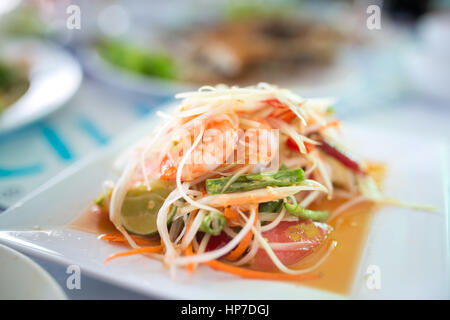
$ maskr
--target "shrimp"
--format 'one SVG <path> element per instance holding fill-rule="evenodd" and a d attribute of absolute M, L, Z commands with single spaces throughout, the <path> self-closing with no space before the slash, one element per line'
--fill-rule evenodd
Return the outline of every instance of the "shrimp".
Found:
<path fill-rule="evenodd" d="M 241 130 L 238 143 L 238 147 L 234 155 L 237 163 L 247 165 L 256 165 L 259 167 L 263 166 L 263 167 L 267 166 L 271 162 L 278 151 L 278 137 L 277 132 L 272 130 L 271 126 L 263 119 L 257 119 L 251 121 L 258 126 L 256 127 L 251 127 L 246 130 Z"/>
<path fill-rule="evenodd" d="M 205 130 L 201 142 L 194 150 L 184 166 L 181 176 L 181 181 L 190 181 L 209 173 L 224 164 L 237 147 L 239 125 L 235 114 L 213 115 L 205 121 Z M 198 130 L 195 126 L 187 131 L 181 130 L 183 132 L 171 141 L 171 145 L 162 157 L 159 167 L 159 173 L 160 179 L 165 180 L 175 181 L 178 167 L 184 155 L 195 139 Z"/>

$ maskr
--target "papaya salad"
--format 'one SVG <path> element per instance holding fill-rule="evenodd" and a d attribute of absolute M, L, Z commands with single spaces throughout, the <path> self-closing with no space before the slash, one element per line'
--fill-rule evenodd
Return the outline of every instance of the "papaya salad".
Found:
<path fill-rule="evenodd" d="M 181 266 L 192 273 L 200 264 L 245 278 L 283 280 L 302 280 L 320 277 L 314 271 L 336 247 L 336 241 L 328 241 L 334 232 L 330 222 L 342 215 L 348 208 L 365 201 L 376 203 L 386 202 L 368 171 L 366 163 L 354 155 L 342 141 L 339 121 L 333 116 L 333 99 L 305 99 L 287 90 L 263 83 L 251 87 L 205 86 L 194 92 L 181 93 L 175 97 L 182 100 L 173 113 L 159 113 L 164 119 L 164 123 L 148 136 L 120 156 L 115 165 L 121 173 L 117 182 L 105 181 L 103 193 L 96 201 L 96 205 L 108 215 L 118 232 L 102 235 L 100 239 L 130 245 L 130 250 L 111 255 L 105 262 L 115 258 L 138 254 L 161 260 L 173 275 Z M 318 249 L 323 253 L 314 265 L 304 268 L 291 267 Z M 328 201 L 337 198 L 344 199 L 343 203 L 332 210 L 314 210 L 314 203 Z"/>

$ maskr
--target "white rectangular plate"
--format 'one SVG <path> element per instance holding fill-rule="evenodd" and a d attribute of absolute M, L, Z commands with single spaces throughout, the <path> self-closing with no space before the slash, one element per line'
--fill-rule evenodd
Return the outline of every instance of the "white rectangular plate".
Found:
<path fill-rule="evenodd" d="M 199 299 L 311 299 L 346 298 L 335 294 L 298 285 L 271 281 L 247 280 L 211 270 L 203 265 L 190 277 L 181 269 L 174 279 L 170 279 L 168 272 L 159 262 L 140 256 L 127 257 L 105 266 L 103 262 L 108 255 L 124 249 L 98 240 L 95 235 L 69 229 L 65 226 L 87 208 L 100 191 L 103 180 L 115 177 L 110 167 L 118 152 L 152 128 L 152 121 L 146 121 L 135 128 L 131 133 L 108 148 L 77 164 L 43 186 L 21 202 L 0 215 L 0 242 L 39 257 L 63 264 L 75 264 L 81 267 L 82 272 L 115 284 L 153 296 L 172 298 Z M 385 162 L 388 168 L 384 191 L 387 195 L 411 202 L 436 206 L 438 210 L 433 213 L 416 211 L 398 207 L 382 207 L 373 220 L 367 243 L 356 273 L 350 298 L 365 299 L 401 299 L 430 298 L 445 299 L 449 297 L 448 209 L 446 205 L 448 172 L 444 167 L 446 160 L 445 146 L 429 140 L 355 127 L 343 130 L 348 143 L 360 155 L 368 159 Z M 375 289 L 366 282 L 375 280 L 366 275 L 368 269 L 376 271 L 380 286 Z"/>

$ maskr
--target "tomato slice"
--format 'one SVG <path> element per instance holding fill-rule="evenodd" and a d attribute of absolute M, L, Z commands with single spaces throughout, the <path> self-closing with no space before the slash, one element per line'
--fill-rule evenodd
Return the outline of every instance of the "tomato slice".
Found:
<path fill-rule="evenodd" d="M 271 230 L 262 233 L 262 235 L 269 243 L 288 244 L 293 244 L 293 246 L 286 249 L 273 248 L 273 251 L 283 264 L 287 265 L 291 265 L 298 262 L 305 257 L 314 251 L 326 238 L 331 229 L 332 228 L 323 223 L 316 223 L 311 221 L 291 222 L 283 221 L 278 226 Z M 252 267 L 258 270 L 268 271 L 276 268 L 274 264 L 264 249 L 259 249 L 254 259 Z"/>
<path fill-rule="evenodd" d="M 211 236 L 209 241 L 207 245 L 205 250 L 206 252 L 216 250 L 221 248 L 225 246 L 231 239 L 226 233 L 222 232 L 222 233 L 216 236 Z"/>

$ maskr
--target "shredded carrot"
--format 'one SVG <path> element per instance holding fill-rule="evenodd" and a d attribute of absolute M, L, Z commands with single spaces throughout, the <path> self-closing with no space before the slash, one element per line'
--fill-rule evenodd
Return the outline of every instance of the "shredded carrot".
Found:
<path fill-rule="evenodd" d="M 263 102 L 264 102 L 271 106 L 275 108 L 287 108 L 289 107 L 285 104 L 281 102 L 277 99 L 276 98 L 272 98 L 272 99 L 263 100 Z"/>
<path fill-rule="evenodd" d="M 126 245 L 127 241 L 126 238 L 120 233 L 110 233 L 108 234 L 103 235 L 99 238 L 102 240 L 111 241 L 109 242 L 125 243 Z M 161 242 L 157 241 L 153 241 L 145 239 L 139 236 L 134 235 L 130 235 L 133 240 L 139 245 L 157 245 Z"/>
<path fill-rule="evenodd" d="M 297 117 L 293 111 L 289 110 L 281 116 L 281 119 L 288 123 L 290 122 Z"/>
<path fill-rule="evenodd" d="M 195 265 L 192 263 L 188 263 L 186 267 L 188 273 L 191 274 L 193 273 L 195 269 Z M 194 253 L 192 249 L 192 243 L 190 243 L 186 249 L 185 252 L 186 255 L 189 256 L 193 255 Z"/>
<path fill-rule="evenodd" d="M 247 249 L 253 237 L 253 233 L 251 229 L 244 237 L 237 247 L 228 254 L 225 258 L 227 260 L 234 261 L 232 260 L 237 260 Z M 253 225 L 257 225 L 256 224 L 258 220 L 258 212 L 256 208 L 256 213 Z"/>
<path fill-rule="evenodd" d="M 321 277 L 319 274 L 302 274 L 296 275 L 280 273 L 274 273 L 257 271 L 238 267 L 233 266 L 215 260 L 210 261 L 202 263 L 216 270 L 228 273 L 245 278 L 254 279 L 270 280 L 287 281 L 296 281 L 317 279 Z"/>
<path fill-rule="evenodd" d="M 240 217 L 238 212 L 230 207 L 226 207 L 228 208 L 225 208 L 223 214 L 229 224 L 233 226 L 238 225 L 239 225 Z"/>
<path fill-rule="evenodd" d="M 129 250 L 130 251 L 121 252 L 114 254 L 107 258 L 104 262 L 106 264 L 111 261 L 111 260 L 116 258 L 134 255 L 138 254 L 149 253 L 158 253 L 162 252 L 163 248 L 164 248 L 162 244 L 157 246 L 151 247 L 145 247 Z"/>
<path fill-rule="evenodd" d="M 195 211 L 190 214 L 188 223 L 186 227 L 185 237 L 189 230 L 191 227 L 196 215 L 198 211 Z M 187 247 L 184 252 L 186 256 L 193 255 L 194 253 L 192 249 L 192 243 L 189 243 Z M 195 270 L 196 265 L 192 263 L 190 263 L 186 265 L 187 272 L 190 274 Z"/>

